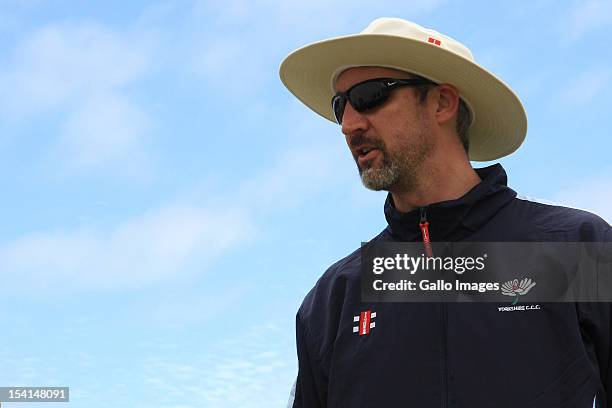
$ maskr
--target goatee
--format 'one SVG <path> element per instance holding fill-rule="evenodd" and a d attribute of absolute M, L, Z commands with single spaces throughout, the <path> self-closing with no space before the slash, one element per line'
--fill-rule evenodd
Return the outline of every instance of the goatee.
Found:
<path fill-rule="evenodd" d="M 398 150 L 398 152 L 390 152 L 384 143 L 379 141 L 370 144 L 376 147 L 382 156 L 382 161 L 378 166 L 376 161 L 371 161 L 364 164 L 363 168 L 357 164 L 358 169 L 363 185 L 367 188 L 376 191 L 384 190 L 388 191 L 393 188 L 403 191 L 414 191 L 417 187 L 419 183 L 419 176 L 423 163 L 427 157 L 429 157 L 433 149 L 433 144 L 427 137 L 426 131 L 416 135 L 415 140 L 411 143 L 404 143 Z"/>

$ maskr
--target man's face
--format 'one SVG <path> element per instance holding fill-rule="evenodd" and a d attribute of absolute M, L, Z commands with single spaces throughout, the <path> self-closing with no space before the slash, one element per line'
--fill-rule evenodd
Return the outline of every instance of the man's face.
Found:
<path fill-rule="evenodd" d="M 342 131 L 357 165 L 363 184 L 368 188 L 374 190 L 391 190 L 412 191 L 418 184 L 418 178 L 422 170 L 422 165 L 434 148 L 435 142 L 431 134 L 431 119 L 425 105 L 420 104 L 418 96 L 411 87 L 402 87 L 392 91 L 388 100 L 382 105 L 374 109 L 362 113 L 358 112 L 347 102 L 342 120 Z M 342 72 L 335 83 L 335 89 L 339 92 L 345 91 L 355 84 L 374 78 L 410 78 L 408 73 L 393 69 L 377 67 L 356 67 Z"/>

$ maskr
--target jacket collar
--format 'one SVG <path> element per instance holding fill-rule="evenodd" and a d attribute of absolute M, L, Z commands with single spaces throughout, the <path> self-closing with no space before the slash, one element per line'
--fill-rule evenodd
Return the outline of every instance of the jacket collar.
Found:
<path fill-rule="evenodd" d="M 439 202 L 424 207 L 429 225 L 430 240 L 439 242 L 446 241 L 450 242 L 461 240 L 476 231 L 497 213 L 503 206 L 516 197 L 516 192 L 507 186 L 507 176 L 505 171 L 499 163 L 491 166 L 475 169 L 482 181 L 474 187 L 459 199 Z M 414 241 L 421 240 L 421 232 L 419 226 L 421 215 L 421 207 L 406 213 L 399 212 L 395 207 L 390 192 L 385 203 L 384 210 L 388 225 L 388 230 L 395 239 L 403 241 Z"/>

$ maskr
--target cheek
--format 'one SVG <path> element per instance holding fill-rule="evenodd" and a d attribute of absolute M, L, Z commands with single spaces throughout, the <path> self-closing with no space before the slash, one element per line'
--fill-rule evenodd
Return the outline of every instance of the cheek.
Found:
<path fill-rule="evenodd" d="M 369 115 L 370 128 L 378 135 L 388 135 L 390 131 L 397 128 L 402 125 L 402 113 L 394 110 L 381 109 L 376 111 Z"/>
<path fill-rule="evenodd" d="M 399 98 L 387 103 L 383 108 L 378 110 L 376 117 L 371 120 L 377 124 L 375 125 L 385 128 L 395 128 L 406 127 L 417 120 L 417 114 L 421 114 L 414 105 L 416 101 L 405 98 Z"/>

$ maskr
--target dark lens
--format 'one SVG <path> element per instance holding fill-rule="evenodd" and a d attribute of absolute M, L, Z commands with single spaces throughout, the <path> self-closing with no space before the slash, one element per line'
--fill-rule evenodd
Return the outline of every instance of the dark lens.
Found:
<path fill-rule="evenodd" d="M 338 124 L 342 124 L 342 119 L 346 103 L 346 97 L 343 95 L 335 95 L 332 99 L 332 106 L 335 117 Z"/>
<path fill-rule="evenodd" d="M 386 101 L 389 95 L 388 89 L 385 83 L 381 82 L 366 82 L 356 86 L 350 90 L 348 97 L 353 108 L 359 112 L 363 112 L 376 107 L 380 105 Z"/>

